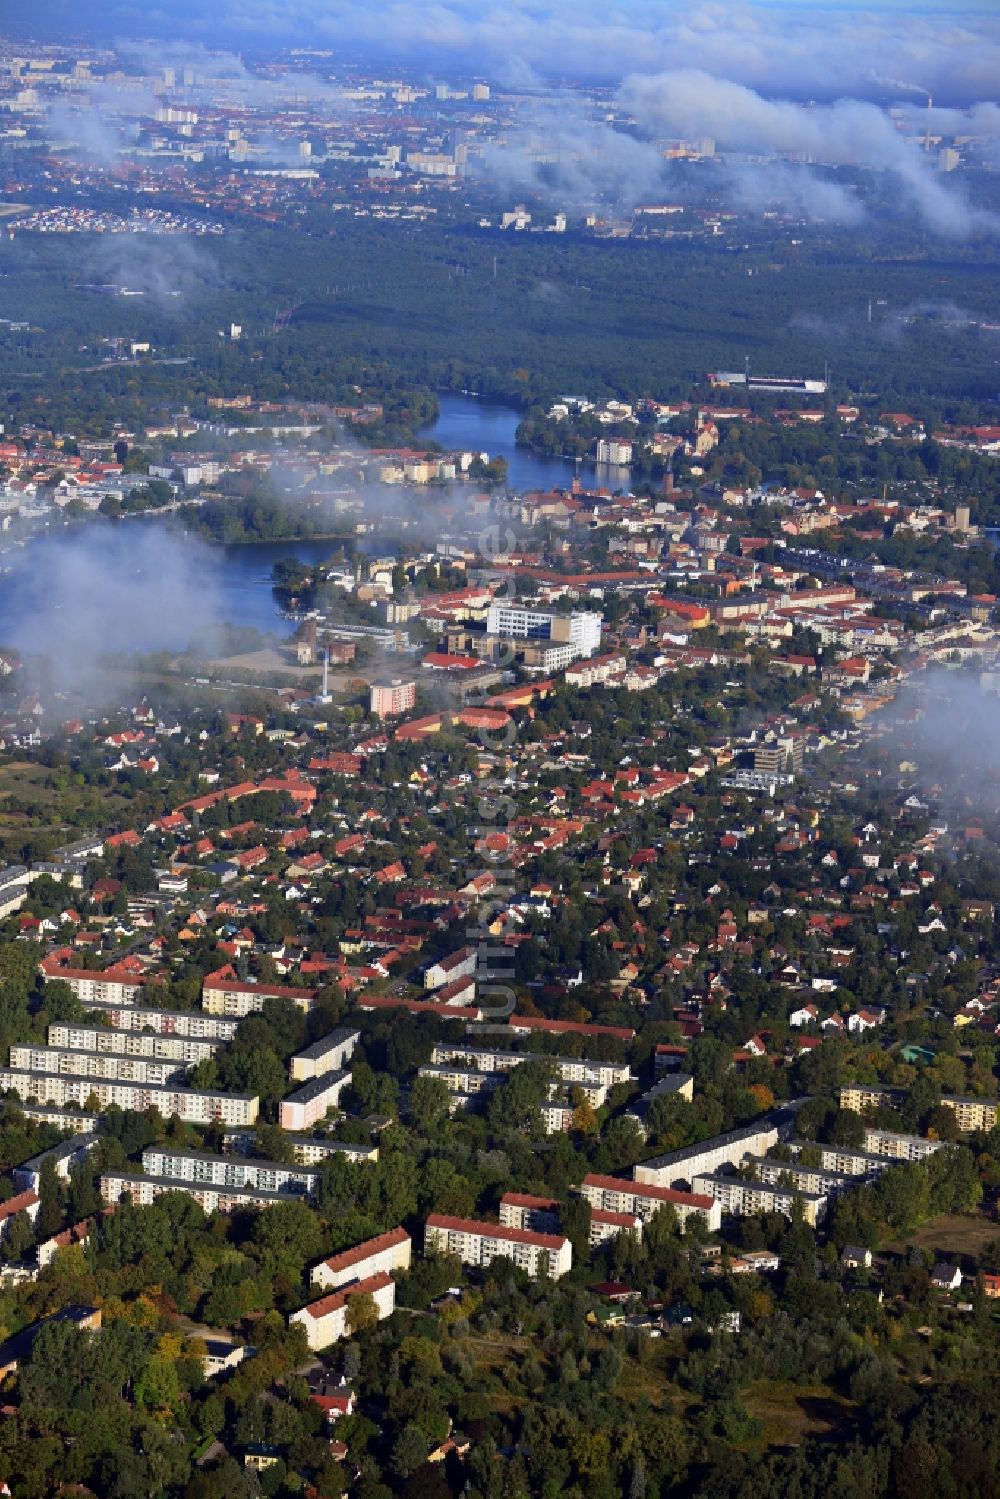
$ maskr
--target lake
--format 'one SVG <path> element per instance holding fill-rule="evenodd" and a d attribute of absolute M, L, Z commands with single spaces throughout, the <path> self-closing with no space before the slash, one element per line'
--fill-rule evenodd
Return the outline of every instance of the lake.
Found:
<path fill-rule="evenodd" d="M 569 488 L 578 472 L 582 480 L 593 483 L 596 466 L 592 463 L 577 464 L 572 460 L 541 457 L 515 445 L 515 433 L 522 414 L 508 406 L 482 401 L 470 396 L 450 393 L 439 396 L 440 412 L 437 421 L 419 430 L 418 435 L 433 440 L 448 450 L 487 451 L 491 458 L 503 457 L 508 463 L 508 487 L 515 491 L 538 489 Z"/>
<path fill-rule="evenodd" d="M 0 552 L 0 645 L 63 656 L 105 649 L 181 649 L 219 622 L 290 636 L 295 624 L 283 618 L 269 581 L 276 560 L 293 556 L 306 563 L 329 560 L 343 545 L 337 540 L 286 541 L 216 548 L 171 531 L 165 522 L 149 517 L 116 523 L 85 523 L 43 531 L 24 545 Z M 585 482 L 622 487 L 628 476 L 568 460 L 540 458 L 514 445 L 519 415 L 513 408 L 449 393 L 441 397 L 439 418 L 420 433 L 449 449 L 484 451 L 508 461 L 508 485 L 511 490 L 568 488 L 577 472 Z M 379 544 L 371 538 L 360 546 Z"/>

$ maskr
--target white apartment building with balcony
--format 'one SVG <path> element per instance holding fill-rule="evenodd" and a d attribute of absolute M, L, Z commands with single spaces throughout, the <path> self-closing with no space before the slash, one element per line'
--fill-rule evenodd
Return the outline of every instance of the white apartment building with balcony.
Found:
<path fill-rule="evenodd" d="M 49 1025 L 47 1032 L 48 1046 L 68 1050 L 119 1054 L 174 1062 L 178 1065 L 194 1065 L 213 1056 L 222 1043 L 218 1040 L 204 1040 L 175 1035 L 158 1035 L 142 1031 L 120 1030 L 66 1023 Z"/>
<path fill-rule="evenodd" d="M 222 1155 L 193 1151 L 177 1151 L 164 1146 L 150 1146 L 143 1151 L 142 1160 L 143 1172 L 148 1176 L 174 1180 L 182 1188 L 190 1183 L 242 1190 L 273 1192 L 286 1195 L 308 1196 L 314 1192 L 319 1178 L 319 1171 L 292 1164 L 240 1156 Z"/>
<path fill-rule="evenodd" d="M 581 1182 L 580 1193 L 590 1204 L 592 1209 L 638 1217 L 643 1223 L 647 1222 L 664 1206 L 670 1206 L 676 1213 L 682 1232 L 688 1219 L 693 1216 L 699 1217 L 711 1231 L 717 1231 L 721 1225 L 721 1209 L 711 1196 L 703 1193 L 681 1191 L 654 1184 L 589 1173 Z"/>
<path fill-rule="evenodd" d="M 175 1061 L 125 1055 L 113 1052 L 73 1050 L 30 1044 L 15 1044 L 10 1047 L 9 1066 L 37 1073 L 59 1073 L 130 1082 L 161 1087 L 170 1082 L 182 1079 L 185 1066 Z"/>
<path fill-rule="evenodd" d="M 558 1235 L 538 1233 L 475 1220 L 432 1214 L 426 1219 L 424 1251 L 456 1255 L 463 1263 L 474 1266 L 488 1266 L 494 1258 L 508 1258 L 534 1280 L 545 1274 L 551 1279 L 558 1279 L 571 1269 L 572 1251 L 569 1239 Z"/>
<path fill-rule="evenodd" d="M 118 1203 L 127 1191 L 134 1206 L 150 1206 L 162 1193 L 182 1191 L 195 1200 L 206 1214 L 217 1212 L 228 1213 L 246 1209 L 262 1209 L 288 1200 L 288 1193 L 184 1182 L 172 1177 L 156 1177 L 116 1170 L 103 1173 L 100 1179 L 100 1189 L 103 1202 L 110 1206 Z"/>
<path fill-rule="evenodd" d="M 34 1072 L 9 1067 L 0 1069 L 0 1092 L 14 1091 L 24 1102 L 33 1100 L 60 1110 L 71 1103 L 82 1106 L 93 1097 L 102 1109 L 111 1105 L 140 1112 L 155 1108 L 168 1120 L 175 1113 L 184 1122 L 207 1124 L 217 1121 L 229 1126 L 250 1125 L 256 1121 L 260 1101 L 254 1096 L 195 1090 L 174 1086 L 156 1086 L 81 1075 Z"/>

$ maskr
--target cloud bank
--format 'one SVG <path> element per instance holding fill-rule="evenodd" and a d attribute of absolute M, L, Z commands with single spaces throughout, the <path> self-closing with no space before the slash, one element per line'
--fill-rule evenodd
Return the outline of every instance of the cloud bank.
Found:
<path fill-rule="evenodd" d="M 7 0 L 3 25 L 26 34 L 92 34 L 107 38 L 154 36 L 247 50 L 277 42 L 302 47 L 322 47 L 410 64 L 497 70 L 509 59 L 546 77 L 584 77 L 615 81 L 636 70 L 658 72 L 687 62 L 758 89 L 827 100 L 847 94 L 882 99 L 887 91 L 872 63 L 875 58 L 902 84 L 933 92 L 936 103 L 954 105 L 990 97 L 1000 76 L 1000 19 L 994 5 L 879 1 L 878 7 L 836 2 L 814 5 L 795 0 L 711 0 L 698 8 L 672 0 L 630 0 L 613 7 L 590 0 L 441 0 L 437 3 L 403 0 L 372 7 L 359 0 L 218 0 L 209 8 L 197 0 L 172 0 L 170 7 L 142 8 L 127 0 L 48 0 L 44 8 L 25 0 Z"/>

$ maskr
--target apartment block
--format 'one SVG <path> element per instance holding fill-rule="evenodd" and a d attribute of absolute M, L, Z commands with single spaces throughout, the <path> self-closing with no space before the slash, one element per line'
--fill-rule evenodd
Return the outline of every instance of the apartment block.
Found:
<path fill-rule="evenodd" d="M 367 1279 L 355 1281 L 292 1314 L 288 1322 L 301 1324 L 305 1329 L 308 1346 L 314 1351 L 325 1348 L 350 1335 L 350 1303 L 354 1296 L 370 1296 L 375 1304 L 380 1321 L 391 1316 L 395 1308 L 395 1283 L 388 1274 L 379 1274 Z"/>
<path fill-rule="evenodd" d="M 814 1142 L 791 1141 L 789 1147 L 797 1157 L 804 1151 L 818 1153 L 820 1165 L 826 1170 L 857 1178 L 867 1177 L 888 1169 L 889 1162 L 884 1153 L 873 1152 L 869 1149 L 819 1144 Z"/>
<path fill-rule="evenodd" d="M 717 1172 L 721 1167 L 738 1165 L 747 1154 L 767 1155 L 779 1139 L 779 1131 L 776 1125 L 750 1125 L 676 1151 L 641 1162 L 634 1167 L 634 1177 L 637 1182 L 668 1186 L 683 1182 L 692 1186 L 695 1176 Z"/>
<path fill-rule="evenodd" d="M 5 1237 L 16 1216 L 21 1212 L 25 1213 L 33 1225 L 40 1209 L 40 1198 L 34 1190 L 27 1189 L 22 1191 L 0 1204 L 0 1239 Z"/>
<path fill-rule="evenodd" d="M 755 747 L 754 754 L 754 770 L 759 773 L 771 775 L 789 775 L 801 773 L 804 761 L 804 740 L 800 735 L 790 734 L 775 737 Z"/>
<path fill-rule="evenodd" d="M 288 1138 L 292 1148 L 295 1164 L 312 1167 L 328 1161 L 339 1155 L 354 1163 L 372 1163 L 379 1159 L 378 1145 L 343 1142 L 312 1135 L 290 1134 Z M 223 1138 L 224 1147 L 235 1152 L 249 1154 L 256 1147 L 256 1134 L 251 1131 L 228 1131 Z"/>
<path fill-rule="evenodd" d="M 337 1290 L 355 1281 L 368 1279 L 374 1276 L 407 1270 L 411 1265 L 412 1243 L 410 1236 L 401 1226 L 320 1262 L 310 1271 L 310 1284 L 324 1290 Z"/>
<path fill-rule="evenodd" d="M 139 1031 L 108 1029 L 101 1027 L 88 1027 L 71 1024 L 53 1024 L 48 1027 L 47 1040 L 50 1047 L 81 1051 L 124 1054 L 132 1056 L 171 1061 L 179 1065 L 190 1066 L 212 1057 L 222 1043 L 217 1040 L 204 1040 L 175 1035 L 160 1035 Z"/>
<path fill-rule="evenodd" d="M 662 1206 L 668 1205 L 675 1211 L 682 1232 L 688 1218 L 699 1216 L 711 1231 L 717 1231 L 721 1225 L 721 1210 L 711 1196 L 695 1192 L 687 1192 L 655 1184 L 596 1174 L 588 1174 L 581 1183 L 580 1192 L 595 1210 L 639 1217 L 642 1222 L 648 1222 Z"/>
<path fill-rule="evenodd" d="M 898 1108 L 905 1096 L 903 1090 L 859 1083 L 851 1083 L 841 1087 L 839 1097 L 840 1107 L 861 1113 L 880 1107 Z"/>
<path fill-rule="evenodd" d="M 47 1124 L 56 1129 L 70 1131 L 79 1134 L 89 1134 L 101 1123 L 103 1116 L 98 1113 L 85 1112 L 77 1108 L 67 1108 L 47 1107 L 22 1101 L 21 1108 L 26 1118 L 40 1124 Z"/>
<path fill-rule="evenodd" d="M 804 1165 L 797 1161 L 789 1162 L 774 1158 L 747 1156 L 742 1165 L 751 1172 L 757 1182 L 772 1185 L 786 1185 L 798 1191 L 816 1195 L 834 1195 L 858 1184 L 852 1175 L 817 1167 Z"/>
<path fill-rule="evenodd" d="M 918 1136 L 867 1127 L 864 1136 L 864 1147 L 867 1152 L 894 1161 L 921 1161 L 942 1147 L 942 1141 L 934 1141 Z"/>
<path fill-rule="evenodd" d="M 949 1095 L 942 1095 L 941 1104 L 954 1112 L 959 1130 L 963 1133 L 992 1130 L 996 1124 L 999 1106 L 996 1100 Z"/>
<path fill-rule="evenodd" d="M 142 1160 L 143 1172 L 149 1176 L 174 1179 L 180 1185 L 191 1183 L 254 1191 L 264 1191 L 298 1196 L 311 1195 L 315 1190 L 319 1177 L 319 1171 L 290 1164 L 239 1156 L 231 1156 L 191 1151 L 177 1151 L 161 1146 L 150 1146 L 143 1151 Z"/>
<path fill-rule="evenodd" d="M 95 1131 L 76 1132 L 72 1138 L 38 1154 L 13 1169 L 13 1181 L 19 1191 L 39 1191 L 42 1169 L 46 1161 L 53 1161 L 57 1178 L 64 1182 L 69 1180 L 73 1167 L 85 1159 L 88 1153 L 97 1146 L 100 1137 Z M 92 1116 L 87 1116 L 89 1123 Z"/>
<path fill-rule="evenodd" d="M 66 1050 L 41 1045 L 15 1044 L 10 1047 L 9 1063 L 13 1067 L 37 1073 L 59 1073 L 130 1082 L 161 1087 L 184 1076 L 184 1066 L 174 1061 L 131 1056 L 112 1052 Z"/>
<path fill-rule="evenodd" d="M 497 1072 L 482 1071 L 459 1063 L 451 1064 L 441 1064 L 429 1063 L 418 1068 L 419 1075 L 440 1080 L 451 1093 L 467 1099 L 484 1092 L 490 1091 L 500 1085 L 504 1079 L 504 1075 Z"/>
<path fill-rule="evenodd" d="M 351 1076 L 350 1071 L 336 1071 L 313 1078 L 282 1101 L 279 1106 L 279 1122 L 282 1128 L 291 1131 L 302 1131 L 310 1128 L 325 1117 L 328 1111 L 337 1107 L 341 1094 L 349 1083 Z"/>
<path fill-rule="evenodd" d="M 424 973 L 424 989 L 434 990 L 461 978 L 472 978 L 476 975 L 478 960 L 478 949 L 473 946 L 465 946 L 448 955 L 429 964 Z"/>
<path fill-rule="evenodd" d="M 501 1226 L 544 1233 L 557 1233 L 560 1223 L 559 1203 L 557 1199 L 544 1198 L 523 1193 L 507 1192 L 501 1198 L 499 1206 L 499 1218 Z"/>
<path fill-rule="evenodd" d="M 308 989 L 277 985 L 243 983 L 229 976 L 228 970 L 220 970 L 204 978 L 201 997 L 202 1007 L 207 1014 L 243 1017 L 251 1013 L 259 1012 L 268 998 L 288 998 L 302 1009 L 308 1011 L 315 999 L 315 992 Z"/>
<path fill-rule="evenodd" d="M 486 635 L 530 641 L 546 642 L 573 647 L 571 659 L 595 654 L 601 647 L 602 615 L 593 612 L 575 611 L 566 615 L 504 603 L 493 602 L 487 612 Z"/>
<path fill-rule="evenodd" d="M 175 1113 L 186 1122 L 206 1124 L 218 1121 L 230 1125 L 250 1125 L 256 1121 L 259 1105 L 258 1097 L 132 1083 L 82 1075 L 39 1073 L 9 1067 L 0 1069 L 0 1092 L 13 1091 L 24 1101 L 36 1100 L 59 1109 L 71 1102 L 81 1106 L 93 1096 L 101 1109 L 111 1105 L 142 1112 L 155 1108 L 168 1120 Z M 90 1127 L 94 1123 L 92 1115 L 88 1122 Z"/>
<path fill-rule="evenodd" d="M 825 1195 L 806 1192 L 783 1186 L 759 1181 L 748 1181 L 734 1175 L 707 1173 L 697 1175 L 692 1185 L 698 1193 L 711 1198 L 727 1213 L 737 1216 L 743 1216 L 761 1213 L 776 1213 L 791 1218 L 798 1203 L 801 1207 L 804 1219 L 810 1226 L 817 1226 L 825 1215 L 827 1200 Z"/>
<path fill-rule="evenodd" d="M 99 1004 L 131 1005 L 137 1003 L 148 977 L 118 966 L 102 971 L 79 969 L 61 965 L 57 957 L 51 956 L 42 960 L 40 967 L 45 983 L 58 981 L 66 983 L 84 1006 Z"/>
<path fill-rule="evenodd" d="M 431 1057 L 432 1064 L 454 1064 L 481 1072 L 508 1072 L 527 1061 L 540 1059 L 537 1053 L 471 1046 L 459 1044 L 435 1044 Z M 627 1083 L 633 1079 L 628 1063 L 558 1056 L 545 1056 L 544 1060 L 549 1061 L 557 1070 L 561 1079 L 567 1083 L 608 1088 L 618 1083 Z"/>
<path fill-rule="evenodd" d="M 1000 1105 L 995 1099 L 956 1095 L 942 1095 L 941 1104 L 955 1113 L 958 1129 L 964 1133 L 990 1130 L 995 1126 Z M 856 1083 L 851 1083 L 840 1088 L 840 1106 L 860 1113 L 878 1107 L 898 1108 L 907 1096 L 903 1090 Z"/>
<path fill-rule="evenodd" d="M 152 1008 L 124 1006 L 117 1002 L 90 1000 L 88 1005 L 104 1014 L 113 1030 L 139 1032 L 150 1031 L 158 1035 L 208 1039 L 221 1044 L 232 1040 L 238 1025 L 238 1019 L 209 1015 L 202 1011 L 175 1012 Z"/>
<path fill-rule="evenodd" d="M 340 1028 L 312 1044 L 290 1059 L 290 1075 L 293 1080 L 305 1082 L 315 1077 L 344 1069 L 360 1039 L 360 1032 L 347 1028 Z"/>
<path fill-rule="evenodd" d="M 591 1214 L 589 1241 L 591 1247 L 596 1247 L 615 1238 L 622 1232 L 630 1232 L 640 1239 L 642 1231 L 642 1220 L 637 1214 L 619 1213 L 593 1207 Z"/>
<path fill-rule="evenodd" d="M 217 1186 L 207 1183 L 184 1182 L 172 1177 L 155 1177 L 119 1171 L 104 1173 L 100 1179 L 100 1190 L 104 1204 L 113 1205 L 119 1203 L 123 1194 L 128 1193 L 134 1206 L 150 1206 L 162 1193 L 182 1191 L 195 1200 L 206 1214 L 217 1212 L 228 1213 L 246 1209 L 262 1209 L 275 1204 L 288 1201 L 288 1193 L 232 1187 Z"/>
<path fill-rule="evenodd" d="M 473 1266 L 487 1266 L 496 1258 L 508 1258 L 533 1279 L 545 1275 L 556 1280 L 571 1269 L 572 1253 L 570 1241 L 564 1237 L 507 1227 L 482 1221 L 433 1214 L 428 1217 L 425 1228 L 424 1251 L 455 1255 L 464 1263 Z"/>
<path fill-rule="evenodd" d="M 548 1103 L 541 1106 L 540 1113 L 544 1129 L 547 1134 L 567 1133 L 572 1129 L 575 1112 L 574 1108 L 566 1104 Z"/>
<path fill-rule="evenodd" d="M 392 682 L 372 684 L 370 691 L 370 712 L 380 718 L 397 716 L 410 711 L 416 704 L 416 681 L 393 680 Z"/>

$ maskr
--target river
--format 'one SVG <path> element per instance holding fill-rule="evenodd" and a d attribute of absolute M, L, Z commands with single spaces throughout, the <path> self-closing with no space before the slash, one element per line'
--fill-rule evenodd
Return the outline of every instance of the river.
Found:
<path fill-rule="evenodd" d="M 327 561 L 343 544 L 333 540 L 286 541 L 215 548 L 177 538 L 164 521 L 151 517 L 114 524 L 97 522 L 45 530 L 20 547 L 2 550 L 0 561 L 0 646 L 15 646 L 27 651 L 72 650 L 76 640 L 106 640 L 107 649 L 180 649 L 211 620 L 288 637 L 296 626 L 283 618 L 269 582 L 274 561 L 294 556 L 304 562 Z M 569 488 L 579 467 L 570 460 L 540 458 L 514 445 L 519 414 L 511 408 L 449 393 L 441 398 L 439 418 L 419 433 L 447 449 L 482 451 L 508 460 L 508 486 L 513 490 Z M 623 481 L 619 471 L 598 474 L 593 464 L 581 464 L 580 477 L 620 487 Z"/>

